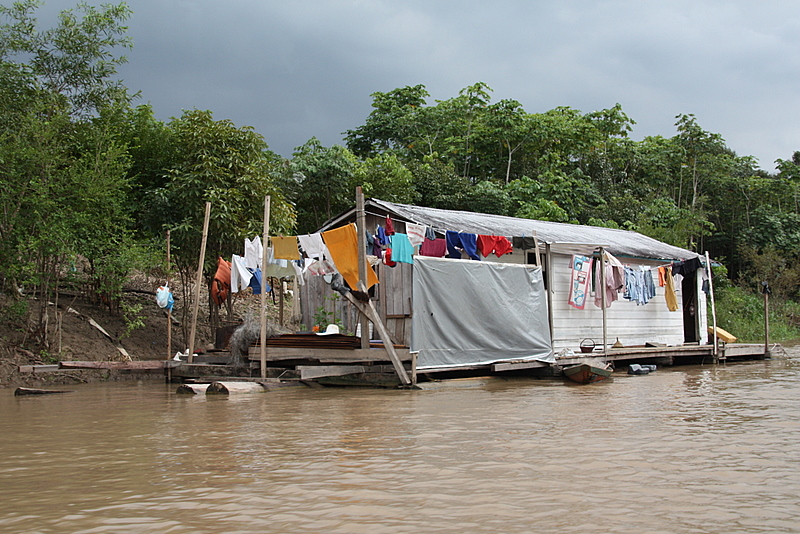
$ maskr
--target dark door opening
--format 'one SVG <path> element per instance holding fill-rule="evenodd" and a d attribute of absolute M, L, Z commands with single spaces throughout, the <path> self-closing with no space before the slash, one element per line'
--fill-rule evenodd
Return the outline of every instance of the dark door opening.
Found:
<path fill-rule="evenodd" d="M 699 325 L 697 311 L 697 271 L 683 277 L 681 288 L 683 312 L 684 338 L 684 343 L 696 343 L 700 341 L 700 337 L 698 331 Z"/>

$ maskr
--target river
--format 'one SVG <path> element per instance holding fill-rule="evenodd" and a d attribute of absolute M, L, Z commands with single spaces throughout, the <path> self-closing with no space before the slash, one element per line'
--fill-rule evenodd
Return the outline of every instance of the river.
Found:
<path fill-rule="evenodd" d="M 720 533 L 800 532 L 800 349 L 786 349 L 790 352 L 768 361 L 660 369 L 647 377 L 616 373 L 611 380 L 583 387 L 556 380 L 510 380 L 466 387 L 474 382 L 454 382 L 426 391 L 355 389 L 292 389 L 229 397 L 178 396 L 174 386 L 155 381 L 79 385 L 70 394 L 15 398 L 11 390 L 0 391 L 0 533 L 278 533 L 301 532 L 350 533 L 491 532 Z"/>

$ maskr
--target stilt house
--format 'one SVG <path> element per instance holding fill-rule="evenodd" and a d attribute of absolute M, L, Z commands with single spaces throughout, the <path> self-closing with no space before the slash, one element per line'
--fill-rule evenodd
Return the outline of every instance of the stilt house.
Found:
<path fill-rule="evenodd" d="M 480 257 L 480 261 L 421 258 L 415 264 L 399 263 L 393 268 L 381 263 L 375 267 L 380 283 L 373 287 L 373 299 L 394 343 L 412 347 L 421 344 L 430 349 L 431 337 L 441 337 L 453 346 L 442 359 L 435 349 L 419 361 L 420 368 L 447 367 L 493 361 L 549 357 L 567 348 L 578 353 L 581 344 L 611 345 L 617 341 L 625 346 L 707 344 L 706 296 L 703 290 L 704 266 L 685 275 L 675 286 L 678 308 L 670 312 L 665 297 L 666 288 L 655 284 L 655 296 L 645 304 L 621 297 L 603 308 L 598 294 L 600 269 L 591 269 L 585 306 L 580 310 L 570 304 L 575 255 L 598 260 L 603 250 L 633 270 L 654 270 L 665 265 L 701 257 L 696 253 L 655 240 L 633 231 L 541 221 L 469 212 L 429 208 L 368 199 L 365 205 L 367 231 L 374 234 L 389 218 L 397 232 L 404 233 L 407 223 L 429 227 L 441 238 L 448 231 L 506 237 L 520 246 L 501 256 Z M 319 276 L 308 277 L 300 300 L 305 324 L 314 324 L 314 314 L 337 315 L 346 328 L 355 333 L 357 321 L 354 311 L 344 303 L 332 309 L 328 306 L 333 294 Z M 328 221 L 319 231 L 326 231 L 356 221 L 355 208 Z M 528 276 L 514 267 L 527 265 Z M 481 349 L 488 339 L 490 348 Z"/>

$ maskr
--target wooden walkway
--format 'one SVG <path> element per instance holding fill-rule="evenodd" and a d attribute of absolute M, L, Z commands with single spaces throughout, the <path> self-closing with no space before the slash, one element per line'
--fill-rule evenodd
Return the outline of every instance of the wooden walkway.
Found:
<path fill-rule="evenodd" d="M 356 384 L 360 378 L 366 383 L 389 385 L 396 379 L 387 349 L 379 346 L 368 349 L 352 348 L 353 346 L 303 348 L 296 346 L 277 346 L 267 346 L 268 375 L 274 380 L 315 381 L 343 384 Z M 637 347 L 610 349 L 605 355 L 600 351 L 556 359 L 555 363 L 513 360 L 497 362 L 491 364 L 419 370 L 419 374 L 429 375 L 458 372 L 485 372 L 489 374 L 538 373 L 557 374 L 558 368 L 581 363 L 591 358 L 626 364 L 635 363 L 654 363 L 661 366 L 749 359 L 763 359 L 769 356 L 763 344 L 721 344 L 718 358 L 714 358 L 712 345 Z M 169 360 L 127 361 L 67 361 L 49 365 L 32 365 L 20 366 L 20 372 L 40 373 L 86 369 L 101 369 L 140 372 L 163 371 L 174 380 L 251 380 L 260 375 L 260 347 L 252 347 L 246 367 L 234 367 L 228 364 L 229 356 L 225 353 L 196 356 L 197 363 Z M 394 348 L 407 372 L 411 372 L 412 358 L 408 348 Z"/>

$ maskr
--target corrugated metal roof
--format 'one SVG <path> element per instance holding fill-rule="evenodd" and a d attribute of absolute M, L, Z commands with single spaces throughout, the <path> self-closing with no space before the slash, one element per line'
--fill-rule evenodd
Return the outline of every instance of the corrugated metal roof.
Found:
<path fill-rule="evenodd" d="M 682 260 L 697 257 L 697 253 L 678 247 L 667 244 L 633 231 L 534 220 L 495 215 L 453 210 L 447 210 L 394 203 L 375 199 L 367 199 L 366 210 L 372 212 L 379 211 L 388 213 L 394 218 L 431 227 L 442 233 L 448 230 L 479 234 L 512 237 L 537 236 L 539 242 L 558 246 L 562 249 L 570 249 L 569 244 L 575 244 L 575 249 L 597 246 L 605 246 L 608 251 L 615 256 L 667 260 Z M 326 223 L 325 228 L 338 226 L 346 220 L 351 220 L 354 213 L 354 209 Z"/>

